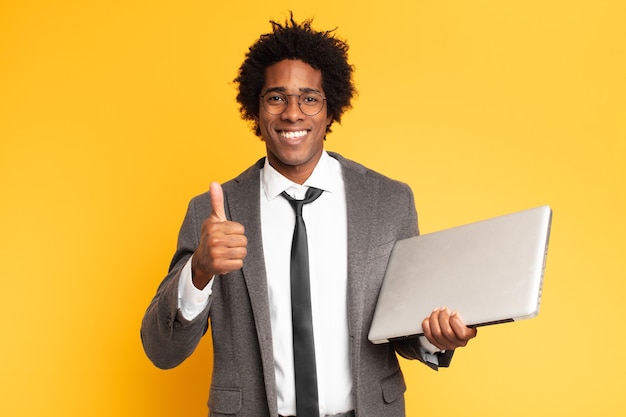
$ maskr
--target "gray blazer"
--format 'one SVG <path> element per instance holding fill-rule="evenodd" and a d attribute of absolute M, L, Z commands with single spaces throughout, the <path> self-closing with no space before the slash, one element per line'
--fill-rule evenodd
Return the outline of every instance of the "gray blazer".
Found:
<path fill-rule="evenodd" d="M 216 278 L 207 308 L 191 322 L 184 319 L 178 309 L 177 293 L 179 273 L 199 243 L 201 225 L 211 211 L 209 193 L 196 197 L 191 201 L 179 235 L 178 246 L 166 278 L 162 282 L 146 312 L 141 329 L 142 342 L 147 355 L 159 368 L 171 368 L 178 365 L 192 353 L 210 325 L 214 352 L 213 372 L 209 401 L 210 416 L 276 417 L 278 413 L 269 305 L 260 225 L 260 169 L 265 161 L 261 160 L 237 177 L 223 185 L 227 218 L 244 224 L 248 241 L 248 253 L 242 269 Z M 345 184 L 347 207 L 348 245 L 348 307 L 354 403 L 358 417 L 400 417 L 405 415 L 404 402 L 405 383 L 395 352 L 405 357 L 421 360 L 415 340 L 402 343 L 375 345 L 368 341 L 367 336 L 390 251 L 396 240 L 413 236 L 418 233 L 413 194 L 407 185 L 387 178 L 337 154 L 330 154 L 341 163 Z"/>

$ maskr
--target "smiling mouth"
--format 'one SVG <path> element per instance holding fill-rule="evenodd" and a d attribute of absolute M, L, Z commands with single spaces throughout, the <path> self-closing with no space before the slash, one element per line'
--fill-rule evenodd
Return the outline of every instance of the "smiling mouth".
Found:
<path fill-rule="evenodd" d="M 307 135 L 308 134 L 308 130 L 302 130 L 298 131 L 280 131 L 279 133 L 281 137 L 288 139 L 295 139 L 303 137 Z"/>

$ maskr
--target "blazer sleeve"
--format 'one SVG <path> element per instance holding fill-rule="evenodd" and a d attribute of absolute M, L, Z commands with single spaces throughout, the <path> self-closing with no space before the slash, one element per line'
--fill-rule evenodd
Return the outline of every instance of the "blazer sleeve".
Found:
<path fill-rule="evenodd" d="M 194 198 L 190 203 L 179 233 L 177 249 L 171 262 L 168 274 L 161 283 L 147 309 L 143 318 L 140 333 L 144 350 L 149 359 L 158 367 L 164 369 L 172 368 L 178 365 L 191 355 L 208 328 L 208 317 L 212 300 L 209 297 L 209 303 L 202 313 L 189 322 L 184 318 L 178 307 L 178 284 L 181 270 L 194 252 L 199 242 L 200 227 L 204 219 L 210 212 L 210 203 L 204 195 Z"/>
<path fill-rule="evenodd" d="M 418 360 L 436 371 L 440 367 L 449 367 L 455 350 L 440 352 L 436 354 L 437 360 L 437 364 L 426 360 L 423 350 L 420 347 L 419 338 L 412 338 L 401 341 L 391 341 L 396 352 L 405 359 L 414 360 Z"/>

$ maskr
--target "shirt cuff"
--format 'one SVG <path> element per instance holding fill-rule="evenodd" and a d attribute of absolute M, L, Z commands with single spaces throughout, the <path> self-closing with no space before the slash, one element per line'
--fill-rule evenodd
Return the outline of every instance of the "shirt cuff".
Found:
<path fill-rule="evenodd" d="M 211 279 L 204 289 L 200 290 L 194 286 L 192 279 L 192 270 L 191 266 L 193 255 L 187 262 L 181 271 L 179 278 L 178 295 L 178 306 L 184 318 L 190 321 L 199 315 L 206 307 L 210 296 L 212 292 L 213 279 Z"/>
<path fill-rule="evenodd" d="M 439 365 L 439 354 L 446 352 L 439 349 L 428 341 L 425 336 L 419 336 L 420 352 L 424 361 L 435 365 Z"/>

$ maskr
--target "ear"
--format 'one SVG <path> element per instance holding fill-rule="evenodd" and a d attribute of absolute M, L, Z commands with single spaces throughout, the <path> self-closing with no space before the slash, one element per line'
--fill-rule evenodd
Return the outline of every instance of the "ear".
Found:
<path fill-rule="evenodd" d="M 255 134 L 258 137 L 263 141 L 264 141 L 264 139 L 260 129 L 259 118 L 257 115 L 253 116 L 253 120 L 252 127 Z"/>
<path fill-rule="evenodd" d="M 327 117 L 326 132 L 326 134 L 331 132 L 331 126 L 333 122 L 333 118 L 331 114 L 330 116 Z M 324 136 L 324 140 L 326 140 L 326 136 Z"/>

